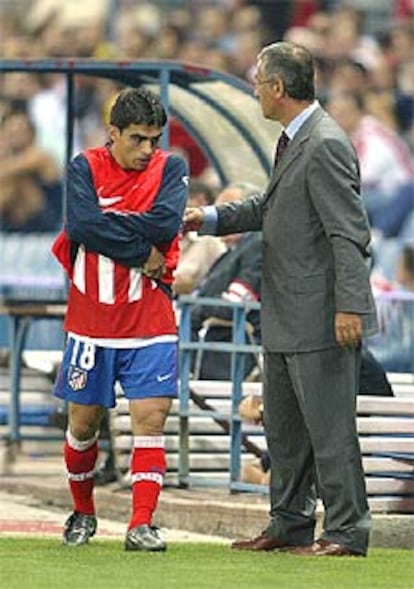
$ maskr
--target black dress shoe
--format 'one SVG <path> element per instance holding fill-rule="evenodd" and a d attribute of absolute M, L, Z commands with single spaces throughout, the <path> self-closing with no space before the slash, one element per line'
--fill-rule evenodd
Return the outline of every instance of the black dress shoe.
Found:
<path fill-rule="evenodd" d="M 319 539 L 309 546 L 298 547 L 292 548 L 289 552 L 296 555 L 307 556 L 357 556 L 362 557 L 367 555 L 356 552 L 340 544 L 323 539 Z"/>
<path fill-rule="evenodd" d="M 259 536 L 249 540 L 236 541 L 231 544 L 231 548 L 239 550 L 260 551 L 271 551 L 285 548 L 289 545 L 285 542 L 275 537 L 269 536 L 264 533 Z"/>

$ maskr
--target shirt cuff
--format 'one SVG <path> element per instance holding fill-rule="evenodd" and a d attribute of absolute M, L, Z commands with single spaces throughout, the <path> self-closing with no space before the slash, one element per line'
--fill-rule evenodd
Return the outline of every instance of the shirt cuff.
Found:
<path fill-rule="evenodd" d="M 203 207 L 204 219 L 201 227 L 198 234 L 202 235 L 206 234 L 209 235 L 215 235 L 217 230 L 217 225 L 218 217 L 217 208 L 212 205 Z"/>

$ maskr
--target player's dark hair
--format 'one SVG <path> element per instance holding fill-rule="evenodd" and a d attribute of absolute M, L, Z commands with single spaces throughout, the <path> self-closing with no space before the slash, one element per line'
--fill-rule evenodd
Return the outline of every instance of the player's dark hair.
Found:
<path fill-rule="evenodd" d="M 259 58 L 263 59 L 264 71 L 266 79 L 273 79 L 278 75 L 283 81 L 286 94 L 292 98 L 299 100 L 313 100 L 315 96 L 315 85 L 314 81 L 315 75 L 313 58 L 310 52 L 304 47 L 288 42 L 278 42 L 267 46 L 260 52 Z"/>
<path fill-rule="evenodd" d="M 153 126 L 162 128 L 167 123 L 167 117 L 166 112 L 158 96 L 149 90 L 142 88 L 126 88 L 120 92 L 111 110 L 110 117 L 110 124 L 114 125 L 121 131 L 132 124 L 140 125 Z"/>

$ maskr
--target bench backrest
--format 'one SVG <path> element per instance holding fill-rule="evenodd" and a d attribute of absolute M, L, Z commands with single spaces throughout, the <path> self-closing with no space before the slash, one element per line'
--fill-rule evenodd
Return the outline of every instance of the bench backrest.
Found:
<path fill-rule="evenodd" d="M 65 276 L 60 266 L 51 253 L 51 247 L 56 234 L 48 233 L 31 233 L 25 234 L 0 232 L 0 300 L 12 303 L 26 301 L 34 302 L 39 301 L 45 301 L 52 302 L 65 300 L 67 290 Z M 55 322 L 45 321 L 38 322 L 31 327 L 26 347 L 30 349 L 60 349 L 62 345 L 61 327 Z M 7 321 L 6 316 L 0 316 L 0 347 L 9 347 Z"/>
<path fill-rule="evenodd" d="M 44 233 L 32 233 L 28 234 L 10 233 L 0 233 L 0 297 L 9 300 L 59 300 L 64 297 L 66 288 L 64 275 L 60 266 L 51 253 L 51 247 L 56 234 Z"/>
<path fill-rule="evenodd" d="M 358 415 L 357 420 L 369 501 L 372 511 L 414 513 L 414 382 L 410 393 L 406 391 L 402 397 L 359 396 L 357 404 Z M 228 484 L 229 480 L 231 438 L 219 423 L 225 418 L 231 424 L 231 383 L 218 381 L 191 381 L 190 386 L 215 411 L 203 411 L 194 402 L 190 402 L 190 449 L 189 454 L 190 470 L 195 476 L 203 479 L 205 485 Z M 118 405 L 111 413 L 110 423 L 119 474 L 128 482 L 129 457 L 132 441 L 127 402 L 119 391 Z M 176 483 L 181 449 L 179 444 L 180 422 L 179 403 L 175 401 L 166 425 L 167 466 L 167 480 Z M 262 427 L 244 424 L 243 433 L 260 449 L 265 449 L 266 445 Z M 261 383 L 243 383 L 243 394 L 261 395 Z M 242 446 L 239 457 L 242 462 L 251 458 L 251 454 Z M 246 485 L 245 490 L 257 490 L 257 486 Z"/>

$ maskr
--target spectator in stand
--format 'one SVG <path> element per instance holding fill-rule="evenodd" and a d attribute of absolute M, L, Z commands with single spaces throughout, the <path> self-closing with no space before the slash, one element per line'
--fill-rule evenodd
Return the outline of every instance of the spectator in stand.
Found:
<path fill-rule="evenodd" d="M 362 64 L 368 70 L 376 66 L 377 62 L 381 55 L 380 49 L 377 42 L 373 36 L 366 34 L 364 27 L 365 23 L 363 13 L 351 6 L 342 4 L 337 7 L 332 11 L 329 32 L 327 36 L 325 54 L 328 58 L 334 61 L 345 57 L 349 57 L 355 61 Z"/>
<path fill-rule="evenodd" d="M 414 234 L 414 181 L 404 185 L 396 192 L 395 196 L 389 204 L 383 207 L 382 214 L 376 221 L 377 238 L 383 239 L 394 238 L 404 239 Z"/>
<path fill-rule="evenodd" d="M 169 139 L 171 149 L 182 152 L 182 154 L 187 160 L 189 164 L 191 178 L 199 178 L 203 172 L 207 169 L 209 163 L 203 151 L 193 137 L 188 133 L 178 119 L 172 117 L 169 127 L 170 136 Z"/>
<path fill-rule="evenodd" d="M 198 297 L 217 297 L 228 301 L 243 302 L 256 301 L 260 300 L 260 290 L 262 259 L 262 246 L 261 233 L 249 233 L 228 235 L 222 238 L 228 250 L 211 267 L 199 285 L 194 292 Z M 198 340 L 205 321 L 212 318 L 216 320 L 212 326 L 208 328 L 204 336 L 206 341 L 232 341 L 232 308 L 219 306 L 215 307 L 199 305 L 192 311 L 192 340 Z M 195 356 L 194 363 L 198 378 L 209 380 L 229 380 L 231 376 L 231 355 L 226 352 L 204 351 L 202 355 L 202 361 L 199 365 Z M 257 194 L 259 190 L 256 186 L 246 183 L 235 183 L 228 186 L 219 193 L 216 200 L 217 205 L 223 204 L 246 199 L 253 194 Z M 259 311 L 252 310 L 247 316 L 251 329 L 250 337 L 252 343 L 260 343 Z M 245 360 L 244 375 L 248 375 L 257 363 L 254 355 L 248 354 Z"/>
<path fill-rule="evenodd" d="M 250 484 L 269 486 L 270 482 L 270 458 L 268 450 L 264 449 L 261 456 L 243 462 L 241 470 L 241 481 Z M 239 406 L 239 413 L 241 418 L 245 423 L 260 427 L 263 423 L 263 400 L 261 396 L 249 395 L 243 398 Z"/>
<path fill-rule="evenodd" d="M 375 284 L 379 286 L 376 293 L 378 313 L 381 328 L 380 333 L 367 340 L 367 346 L 388 372 L 414 372 L 414 245 L 412 232 L 410 241 L 403 244 L 397 261 L 396 276 L 396 283 L 385 282 L 381 289 L 381 280 L 375 277 Z"/>
<path fill-rule="evenodd" d="M 411 242 L 404 245 L 401 254 L 398 264 L 397 269 L 397 279 L 399 283 L 403 289 L 409 292 L 414 292 L 414 241 Z"/>
<path fill-rule="evenodd" d="M 363 98 L 356 92 L 333 93 L 328 100 L 327 107 L 330 113 L 347 133 L 353 143 L 360 160 L 362 191 L 372 226 L 376 226 L 383 213 L 384 208 L 395 199 L 402 187 L 413 182 L 414 178 L 414 160 L 406 144 L 399 136 L 373 117 L 367 114 L 364 108 Z"/>
<path fill-rule="evenodd" d="M 383 367 L 365 345 L 363 346 L 361 356 L 361 361 L 359 385 L 359 395 L 394 396 L 393 390 Z M 264 450 L 259 458 L 255 458 L 244 462 L 242 466 L 241 479 L 243 482 L 261 485 L 268 485 L 270 482 L 270 457 L 268 451 Z M 263 419 L 263 400 L 261 396 L 248 395 L 244 397 L 239 407 L 239 412 L 243 421 L 256 425 L 262 425 Z M 412 287 L 414 291 L 414 275 L 413 273 L 412 283 Z"/>
<path fill-rule="evenodd" d="M 27 113 L 23 110 L 8 112 L 0 127 L 1 148 L 0 159 L 0 180 L 2 189 L 0 195 L 0 230 L 10 232 L 41 232 L 57 230 L 61 224 L 62 196 L 60 172 L 55 160 L 47 153 L 37 145 L 34 127 Z"/>
<path fill-rule="evenodd" d="M 369 77 L 368 72 L 364 65 L 348 57 L 343 57 L 334 62 L 329 77 L 329 94 L 337 94 L 343 92 L 347 92 L 363 94 L 367 87 L 369 82 Z"/>
<path fill-rule="evenodd" d="M 199 236 L 194 232 L 188 232 L 184 235 L 181 245 L 181 251 L 179 261 L 174 276 L 173 289 L 174 295 L 187 294 L 192 292 L 200 283 L 210 268 L 215 262 L 226 250 L 226 246 L 223 240 L 214 236 Z M 214 204 L 215 198 L 215 191 L 206 184 L 196 180 L 190 180 L 188 205 L 193 207 L 210 205 Z"/>
<path fill-rule="evenodd" d="M 397 80 L 398 88 L 396 91 L 397 95 L 396 102 L 397 115 L 400 122 L 400 127 L 411 149 L 412 153 L 414 153 L 414 56 L 411 59 L 406 61 L 400 68 Z"/>
<path fill-rule="evenodd" d="M 410 141 L 410 130 L 414 128 L 414 33 L 408 24 L 399 23 L 382 32 L 378 36 L 383 53 L 383 71 L 388 67 L 388 80 L 384 73 L 379 77 L 376 71 L 372 82 L 384 97 L 381 101 L 384 103 L 388 95 L 396 125 L 395 129 Z M 414 140 L 410 145 L 414 149 Z"/>

